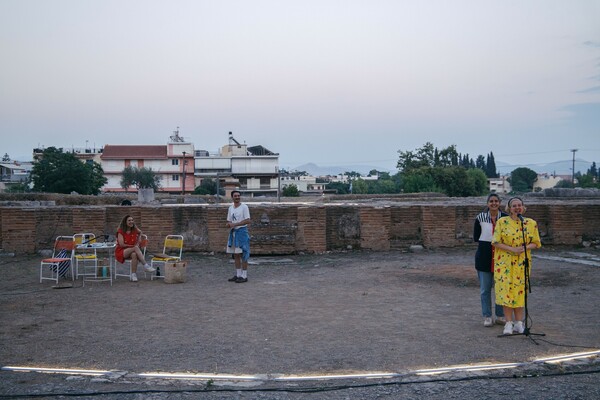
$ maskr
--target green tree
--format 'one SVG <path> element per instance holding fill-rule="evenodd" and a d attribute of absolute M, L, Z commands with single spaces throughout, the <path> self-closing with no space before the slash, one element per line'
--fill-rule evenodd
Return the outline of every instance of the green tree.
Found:
<path fill-rule="evenodd" d="M 421 168 L 412 170 L 409 172 L 403 175 L 402 181 L 403 185 L 403 189 L 405 193 L 434 192 L 444 193 L 443 189 L 438 186 L 437 185 L 432 174 L 432 167 L 421 167 Z"/>
<path fill-rule="evenodd" d="M 482 156 L 484 155 L 478 155 L 478 156 L 476 160 L 476 168 L 478 168 L 484 171 L 486 170 L 486 165 L 485 158 Z"/>
<path fill-rule="evenodd" d="M 138 189 L 153 189 L 157 192 L 160 188 L 160 177 L 154 173 L 153 169 L 144 167 L 140 168 L 133 166 L 126 166 L 122 172 L 122 177 L 120 184 L 123 189 L 128 190 L 130 186 L 134 186 Z"/>
<path fill-rule="evenodd" d="M 359 178 L 352 181 L 352 194 L 367 194 L 368 192 L 368 186 L 365 180 Z"/>
<path fill-rule="evenodd" d="M 332 182 L 327 184 L 327 189 L 332 190 L 336 190 L 337 195 L 338 194 L 348 194 L 349 192 L 349 185 L 348 183 L 338 182 Z"/>
<path fill-rule="evenodd" d="M 215 195 L 217 190 L 217 188 L 216 181 L 212 179 L 208 178 L 204 178 L 199 186 L 195 188 L 194 193 L 194 194 L 203 195 Z"/>
<path fill-rule="evenodd" d="M 497 170 L 494 157 L 493 152 L 490 152 L 487 157 L 487 160 L 485 170 L 486 176 L 489 178 L 497 178 L 498 176 Z"/>
<path fill-rule="evenodd" d="M 436 159 L 436 150 L 431 142 L 427 142 L 420 148 L 415 151 L 417 152 L 409 151 L 398 151 L 399 155 L 399 159 L 396 167 L 402 172 L 407 172 L 413 169 L 424 167 L 433 166 Z"/>
<path fill-rule="evenodd" d="M 31 174 L 31 179 L 34 185 L 33 190 L 39 192 L 61 193 L 66 194 L 73 192 L 89 195 L 94 195 L 99 193 L 101 188 L 107 181 L 103 173 L 102 167 L 97 162 L 87 163 L 83 163 L 76 158 L 74 154 L 70 153 L 66 153 L 61 149 L 53 147 L 46 148 L 38 159 L 34 161 Z"/>
<path fill-rule="evenodd" d="M 300 193 L 297 186 L 295 184 L 291 184 L 286 186 L 282 189 L 282 195 L 285 197 L 299 197 Z"/>
<path fill-rule="evenodd" d="M 520 193 L 533 191 L 533 184 L 537 178 L 537 173 L 534 171 L 526 167 L 521 167 L 512 171 L 509 180 L 510 183 L 514 192 Z"/>

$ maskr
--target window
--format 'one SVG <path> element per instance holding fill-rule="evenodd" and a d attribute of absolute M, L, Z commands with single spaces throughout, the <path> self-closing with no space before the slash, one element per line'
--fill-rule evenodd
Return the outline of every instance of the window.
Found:
<path fill-rule="evenodd" d="M 172 165 L 177 166 L 175 165 L 179 165 L 179 159 L 172 159 Z"/>
<path fill-rule="evenodd" d="M 179 181 L 179 175 L 172 175 L 172 181 Z"/>

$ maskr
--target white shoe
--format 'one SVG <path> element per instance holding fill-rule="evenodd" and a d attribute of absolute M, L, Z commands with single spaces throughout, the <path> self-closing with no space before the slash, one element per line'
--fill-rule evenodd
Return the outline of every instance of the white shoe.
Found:
<path fill-rule="evenodd" d="M 138 280 L 136 273 L 132 273 L 130 279 L 133 282 L 137 282 Z"/>
<path fill-rule="evenodd" d="M 143 267 L 146 272 L 155 272 L 156 270 L 155 268 L 150 266 L 149 264 L 145 264 L 144 267 Z"/>
<path fill-rule="evenodd" d="M 505 325 L 506 322 L 505 317 L 497 317 L 495 321 L 496 324 L 499 325 Z"/>
<path fill-rule="evenodd" d="M 504 327 L 503 334 L 506 335 L 511 335 L 513 332 L 513 325 L 512 321 L 507 321 Z"/>
<path fill-rule="evenodd" d="M 491 317 L 488 317 L 484 318 L 484 326 L 487 327 L 491 327 L 493 324 L 492 319 Z"/>
<path fill-rule="evenodd" d="M 514 333 L 518 333 L 520 334 L 524 333 L 524 325 L 522 321 L 517 321 L 514 325 L 513 329 Z"/>

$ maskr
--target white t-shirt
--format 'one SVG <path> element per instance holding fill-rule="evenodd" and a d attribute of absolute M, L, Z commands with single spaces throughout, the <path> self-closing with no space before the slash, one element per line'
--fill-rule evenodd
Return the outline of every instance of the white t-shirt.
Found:
<path fill-rule="evenodd" d="M 244 203 L 240 203 L 240 205 L 236 208 L 233 204 L 229 206 L 228 214 L 227 217 L 227 221 L 236 223 L 243 220 L 250 218 L 250 214 L 248 206 Z M 234 228 L 235 230 L 248 225 L 241 225 Z"/>

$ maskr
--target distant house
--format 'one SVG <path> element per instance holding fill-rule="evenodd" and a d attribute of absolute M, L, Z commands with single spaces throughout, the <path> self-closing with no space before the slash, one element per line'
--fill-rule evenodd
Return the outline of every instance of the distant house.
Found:
<path fill-rule="evenodd" d="M 313 176 L 288 175 L 280 177 L 282 189 L 288 186 L 293 185 L 297 187 L 299 192 L 308 193 L 316 193 L 321 194 L 325 189 L 326 183 L 316 183 L 317 178 Z"/>
<path fill-rule="evenodd" d="M 6 161 L 4 162 L 0 162 L 0 190 L 2 191 L 8 188 L 13 185 L 22 183 L 27 181 L 30 175 L 33 164 L 30 162 Z"/>
<path fill-rule="evenodd" d="M 122 177 L 122 171 L 128 166 L 149 168 L 160 177 L 161 191 L 175 193 L 191 192 L 195 189 L 193 156 L 194 152 L 193 144 L 183 141 L 176 131 L 170 142 L 166 145 L 105 145 L 100 159 L 104 174 L 108 181 L 101 189 L 105 192 L 121 192 L 125 191 L 120 184 Z M 132 186 L 129 191 L 138 190 Z"/>
<path fill-rule="evenodd" d="M 533 184 L 533 189 L 535 192 L 555 187 L 560 181 L 564 180 L 562 177 L 545 173 L 541 173 L 543 174 L 538 174 L 537 178 Z M 570 176 L 569 179 L 570 181 Z"/>
<path fill-rule="evenodd" d="M 228 192 L 237 188 L 244 195 L 253 197 L 261 195 L 276 196 L 278 191 L 278 183 L 279 169 L 278 165 L 279 153 L 274 153 L 262 146 L 249 146 L 239 143 L 230 131 L 228 144 L 224 145 L 217 154 L 211 154 L 205 150 L 196 150 L 195 155 L 195 170 L 194 174 L 199 185 L 203 179 L 218 179 L 226 184 Z"/>
<path fill-rule="evenodd" d="M 493 193 L 504 194 L 512 192 L 512 188 L 508 180 L 509 176 L 502 176 L 497 178 L 488 178 L 489 193 Z"/>

